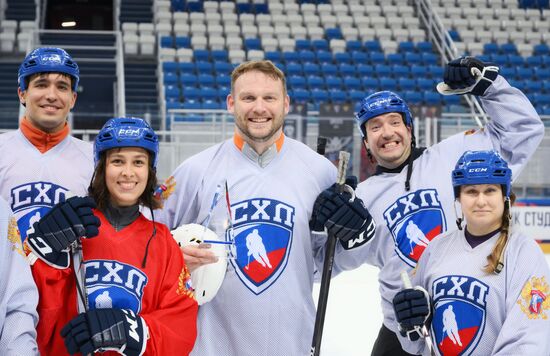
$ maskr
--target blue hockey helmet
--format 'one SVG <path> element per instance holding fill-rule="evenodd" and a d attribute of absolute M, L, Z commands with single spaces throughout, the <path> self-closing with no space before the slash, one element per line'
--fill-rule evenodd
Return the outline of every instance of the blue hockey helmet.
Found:
<path fill-rule="evenodd" d="M 389 91 L 381 91 L 370 95 L 362 100 L 360 109 L 356 116 L 357 124 L 363 138 L 366 138 L 366 132 L 365 125 L 367 121 L 377 116 L 388 113 L 395 112 L 402 114 L 406 126 L 412 127 L 412 116 L 408 106 L 402 98 L 393 92 Z"/>
<path fill-rule="evenodd" d="M 506 161 L 494 150 L 486 151 L 466 151 L 459 159 L 452 173 L 452 181 L 455 198 L 458 198 L 460 191 L 460 186 L 464 185 L 479 184 L 500 184 L 503 188 L 503 192 L 506 197 L 510 197 L 512 173 Z"/>
<path fill-rule="evenodd" d="M 31 75 L 38 73 L 50 72 L 63 73 L 73 77 L 73 91 L 76 92 L 79 80 L 79 68 L 77 64 L 67 52 L 61 48 L 51 47 L 36 48 L 28 54 L 20 65 L 18 73 L 18 80 L 19 88 L 23 91 L 27 90 L 25 79 Z"/>
<path fill-rule="evenodd" d="M 152 167 L 156 169 L 158 160 L 159 142 L 158 137 L 149 124 L 141 118 L 129 117 L 110 118 L 103 126 L 95 140 L 94 147 L 94 161 L 96 165 L 99 161 L 101 153 L 113 148 L 132 147 L 139 147 L 149 151 L 152 155 Z"/>

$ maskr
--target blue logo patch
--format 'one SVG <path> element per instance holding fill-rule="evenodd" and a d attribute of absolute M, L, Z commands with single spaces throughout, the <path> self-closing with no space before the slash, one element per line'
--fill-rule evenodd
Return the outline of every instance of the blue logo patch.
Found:
<path fill-rule="evenodd" d="M 116 261 L 110 260 L 90 260 L 85 262 L 86 274 L 85 282 L 88 295 L 88 301 L 90 309 L 110 308 L 127 309 L 131 309 L 137 314 L 141 311 L 142 304 L 143 290 L 148 281 L 147 276 L 140 270 L 133 266 Z"/>
<path fill-rule="evenodd" d="M 434 281 L 432 287 L 434 303 L 434 313 L 432 323 L 432 331 L 440 353 L 447 355 L 453 355 L 472 354 L 483 334 L 486 318 L 486 305 L 489 286 L 474 278 L 465 276 L 445 276 Z"/>
<path fill-rule="evenodd" d="M 18 226 L 22 241 L 31 233 L 34 232 L 33 224 L 38 221 L 56 204 L 65 200 L 70 194 L 69 190 L 61 186 L 48 182 L 32 182 L 17 186 L 11 189 L 11 209 L 18 218 Z"/>
<path fill-rule="evenodd" d="M 394 239 L 395 247 L 396 252 L 401 259 L 411 267 L 415 267 L 421 255 L 432 239 L 446 230 L 446 222 L 444 213 L 436 190 L 432 189 L 414 191 L 399 198 L 384 212 L 384 220 Z"/>
<path fill-rule="evenodd" d="M 286 267 L 292 243 L 295 208 L 279 201 L 265 198 L 256 198 L 232 204 L 231 208 L 234 219 L 233 230 L 228 230 L 226 234 L 226 240 L 235 242 L 230 252 L 234 258 L 230 260 L 240 280 L 255 294 L 260 294 L 272 285 L 282 273 Z"/>

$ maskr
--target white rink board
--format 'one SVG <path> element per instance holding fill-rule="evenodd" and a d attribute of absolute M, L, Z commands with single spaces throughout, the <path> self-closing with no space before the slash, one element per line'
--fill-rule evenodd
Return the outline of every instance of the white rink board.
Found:
<path fill-rule="evenodd" d="M 321 356 L 361 356 L 370 355 L 375 340 L 382 322 L 382 315 L 377 281 L 378 269 L 371 266 L 365 265 L 355 270 L 342 273 L 331 281 L 328 305 L 324 327 L 321 352 Z M 317 304 L 320 283 L 315 283 L 313 297 Z M 547 260 L 550 266 L 550 255 L 546 255 Z"/>

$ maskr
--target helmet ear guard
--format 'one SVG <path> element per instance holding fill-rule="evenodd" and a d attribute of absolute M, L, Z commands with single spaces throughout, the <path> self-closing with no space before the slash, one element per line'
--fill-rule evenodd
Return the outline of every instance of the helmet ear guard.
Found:
<path fill-rule="evenodd" d="M 151 162 L 152 167 L 156 169 L 158 161 L 159 142 L 158 137 L 154 131 L 147 122 L 140 118 L 132 117 L 111 118 L 106 122 L 96 138 L 94 144 L 94 162 L 96 166 L 99 161 L 101 153 L 113 148 L 134 147 L 139 147 L 144 149 L 151 153 L 152 157 Z"/>
<path fill-rule="evenodd" d="M 459 197 L 460 193 L 460 187 L 463 185 L 486 184 L 497 184 L 503 186 L 503 193 L 506 198 L 510 198 L 512 173 L 506 161 L 494 150 L 487 151 L 466 151 L 459 159 L 452 173 L 452 182 L 454 191 L 455 199 Z"/>
<path fill-rule="evenodd" d="M 73 78 L 72 89 L 75 93 L 78 86 L 79 80 L 79 68 L 77 64 L 67 52 L 61 48 L 53 47 L 36 48 L 27 55 L 21 64 L 18 71 L 18 84 L 21 91 L 25 91 L 27 87 L 26 79 L 33 74 L 42 73 L 47 73 L 51 72 L 56 73 L 63 73 Z"/>

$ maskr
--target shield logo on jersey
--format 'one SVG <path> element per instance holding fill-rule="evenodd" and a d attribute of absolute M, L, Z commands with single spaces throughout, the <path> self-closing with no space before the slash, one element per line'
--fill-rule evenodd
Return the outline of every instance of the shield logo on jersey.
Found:
<path fill-rule="evenodd" d="M 442 298 L 435 305 L 434 315 L 432 323 L 432 332 L 435 337 L 440 353 L 446 355 L 460 355 L 473 350 L 479 341 L 484 329 L 486 315 L 485 310 L 464 300 Z"/>
<path fill-rule="evenodd" d="M 446 222 L 437 191 L 433 189 L 424 189 L 409 193 L 399 198 L 383 212 L 384 220 L 394 239 L 395 247 L 396 252 L 401 259 L 411 267 L 415 267 L 417 262 L 425 249 L 433 238 L 446 230 Z"/>
<path fill-rule="evenodd" d="M 433 238 L 442 233 L 443 221 L 442 213 L 440 209 L 435 209 L 431 210 L 421 210 L 409 216 L 400 223 L 395 226 L 395 230 L 392 232 L 395 237 L 395 242 L 399 256 L 409 265 L 415 266 L 423 252 Z"/>
<path fill-rule="evenodd" d="M 85 282 L 88 295 L 88 304 L 90 309 L 112 308 L 133 310 L 136 314 L 140 312 L 142 304 L 143 290 L 148 281 L 147 276 L 140 270 L 134 266 L 116 261 L 108 260 L 90 260 L 85 262 L 86 275 Z"/>
<path fill-rule="evenodd" d="M 230 260 L 239 278 L 249 290 L 256 294 L 260 294 L 271 286 L 285 270 L 290 252 L 292 240 L 294 208 L 281 202 L 264 198 L 250 200 L 232 205 L 232 209 L 235 213 L 235 223 L 232 231 L 228 231 L 225 238 L 229 241 L 234 238 L 231 254 L 235 258 Z M 257 214 L 260 208 L 261 213 Z"/>

